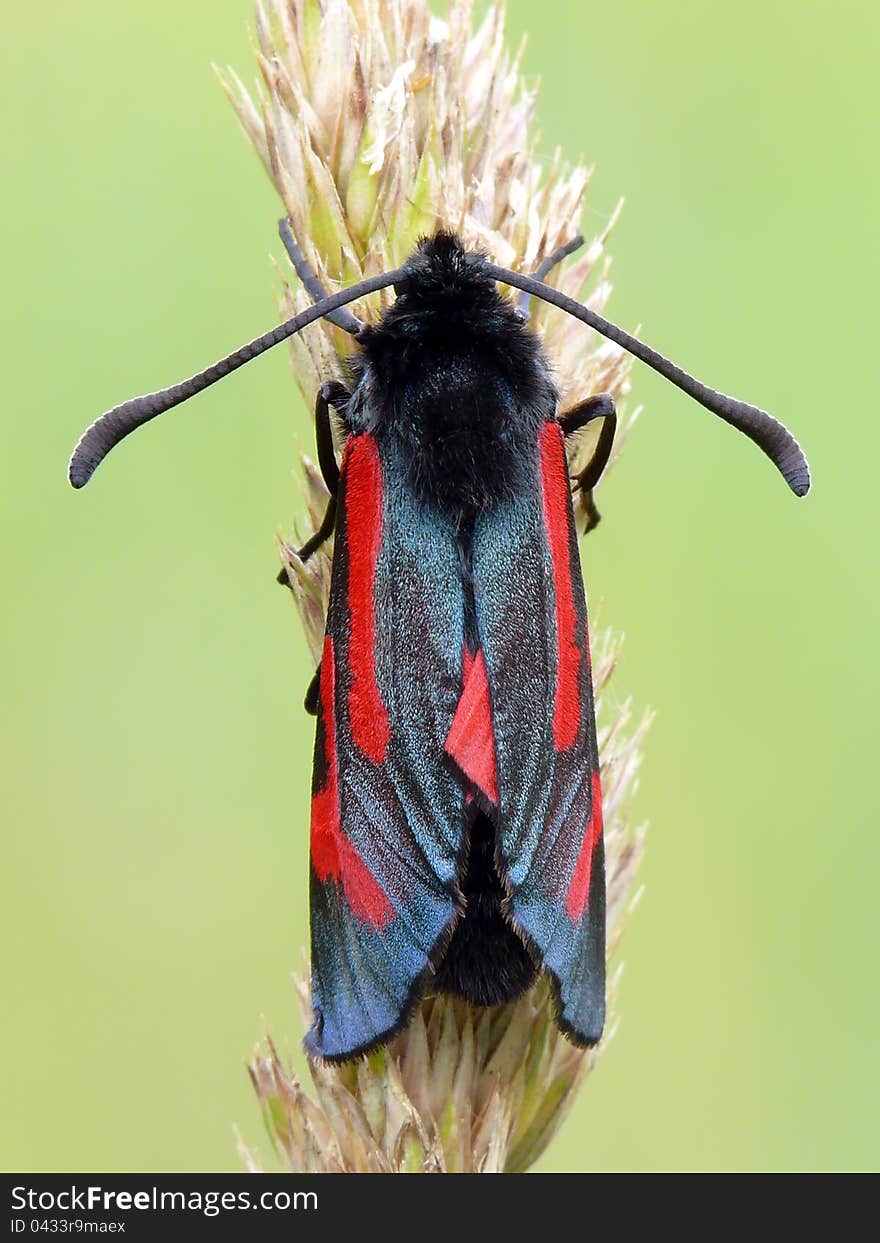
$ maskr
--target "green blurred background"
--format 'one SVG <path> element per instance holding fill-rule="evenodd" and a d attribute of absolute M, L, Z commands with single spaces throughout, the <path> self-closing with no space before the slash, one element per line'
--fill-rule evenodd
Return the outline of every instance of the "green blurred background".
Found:
<path fill-rule="evenodd" d="M 138 438 L 79 496 L 65 482 L 66 457 L 83 427 L 111 403 L 177 379 L 273 322 L 276 200 L 215 82 L 208 62 L 233 63 L 251 82 L 250 0 L 50 1 L 6 11 L 3 46 L 4 427 L 3 704 L 0 743 L 3 808 L 0 1166 L 16 1170 L 237 1170 L 232 1123 L 266 1155 L 268 1147 L 242 1064 L 263 1024 L 296 1050 L 300 1033 L 289 976 L 306 936 L 307 789 L 312 727 L 299 705 L 311 671 L 291 606 L 275 584 L 274 532 L 296 512 L 291 460 L 310 432 L 281 350 Z M 614 239 L 612 315 L 722 389 L 764 404 L 791 424 L 811 456 L 816 491 L 799 503 L 751 446 L 640 367 L 633 378 L 646 412 L 601 496 L 606 521 L 586 549 L 589 595 L 628 639 L 616 691 L 657 708 L 636 811 L 653 824 L 642 876 L 648 889 L 626 937 L 620 1030 L 544 1169 L 870 1169 L 878 1164 L 878 836 L 875 805 L 878 592 L 876 568 L 878 189 L 878 6 L 862 4 L 616 0 L 613 5 L 511 2 L 511 40 L 531 28 L 527 71 L 542 75 L 541 144 L 597 163 L 585 227 L 600 227 L 622 193 L 628 202 Z"/>

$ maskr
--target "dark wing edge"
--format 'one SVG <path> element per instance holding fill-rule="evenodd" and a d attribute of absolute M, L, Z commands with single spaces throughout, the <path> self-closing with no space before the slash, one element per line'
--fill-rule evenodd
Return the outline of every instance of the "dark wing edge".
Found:
<path fill-rule="evenodd" d="M 311 879 L 312 997 L 315 1021 L 304 1042 L 310 1057 L 329 1062 L 350 1060 L 384 1044 L 407 1023 L 440 959 L 461 911 L 456 882 L 465 836 L 464 790 L 450 768 L 437 764 L 461 692 L 464 612 L 460 564 L 452 526 L 426 513 L 409 491 L 398 463 L 370 434 L 362 433 L 349 439 L 343 460 L 333 572 L 321 680 L 313 786 Z"/>
<path fill-rule="evenodd" d="M 477 597 L 478 624 L 487 664 L 497 754 L 499 797 L 499 866 L 510 891 L 508 915 L 551 980 L 559 1027 L 577 1044 L 590 1047 L 600 1040 L 605 1021 L 605 886 L 599 766 L 589 656 L 587 615 L 562 432 L 556 422 L 547 422 L 539 438 L 534 489 L 482 516 L 475 529 L 474 572 L 480 587 Z"/>

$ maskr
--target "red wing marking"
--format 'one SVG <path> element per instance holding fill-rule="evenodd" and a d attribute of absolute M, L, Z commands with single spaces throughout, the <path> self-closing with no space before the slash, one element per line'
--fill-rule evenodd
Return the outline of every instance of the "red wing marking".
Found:
<path fill-rule="evenodd" d="M 540 435 L 541 477 L 544 519 L 552 563 L 556 604 L 557 662 L 553 725 L 555 747 L 559 753 L 572 746 L 577 738 L 581 716 L 579 671 L 582 654 L 576 642 L 576 615 L 572 575 L 570 532 L 570 490 L 562 430 L 557 424 L 547 422 Z"/>
<path fill-rule="evenodd" d="M 496 751 L 492 720 L 487 671 L 483 651 L 479 650 L 474 658 L 466 648 L 463 660 L 463 691 L 444 746 L 446 751 L 465 775 L 492 804 L 498 805 Z"/>
<path fill-rule="evenodd" d="M 374 595 L 376 566 L 381 546 L 383 517 L 382 510 L 383 487 L 381 465 L 375 440 L 366 433 L 349 440 L 343 468 L 345 475 L 346 532 L 348 555 L 348 601 L 350 616 L 349 661 L 352 677 L 349 699 L 350 724 L 354 742 L 365 755 L 378 764 L 384 760 L 390 737 L 388 714 L 377 686 L 375 656 L 375 616 Z"/>
<path fill-rule="evenodd" d="M 580 921 L 588 904 L 593 856 L 603 830 L 601 786 L 599 773 L 595 771 L 592 776 L 592 805 L 590 821 L 586 827 L 580 851 L 571 878 L 566 898 L 566 908 L 571 919 L 576 923 Z"/>
<path fill-rule="evenodd" d="M 346 898 L 355 917 L 379 930 L 394 916 L 394 910 L 385 893 L 342 829 L 339 800 L 335 710 L 335 662 L 333 641 L 328 635 L 325 639 L 320 680 L 321 715 L 326 775 L 324 787 L 313 795 L 311 822 L 311 858 L 317 878 L 322 884 L 331 879 L 341 884 Z"/>

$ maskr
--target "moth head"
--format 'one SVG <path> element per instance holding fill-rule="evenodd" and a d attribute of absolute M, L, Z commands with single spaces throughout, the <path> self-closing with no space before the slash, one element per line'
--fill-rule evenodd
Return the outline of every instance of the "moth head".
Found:
<path fill-rule="evenodd" d="M 486 257 L 480 252 L 467 250 L 458 236 L 451 232 L 440 230 L 432 236 L 420 239 L 414 252 L 404 266 L 406 278 L 394 291 L 411 307 L 432 306 L 439 309 L 454 303 L 485 302 L 487 298 L 497 300 L 496 282 L 486 272 Z"/>
<path fill-rule="evenodd" d="M 510 309 L 512 322 L 526 313 L 501 299 L 496 283 L 506 284 L 553 305 L 573 316 L 643 361 L 712 412 L 748 436 L 772 460 L 795 495 L 804 496 L 811 486 L 808 463 L 795 438 L 782 424 L 766 412 L 711 389 L 647 345 L 540 279 L 560 256 L 570 252 L 580 240 L 560 249 L 532 277 L 495 266 L 481 253 L 467 250 L 454 233 L 443 231 L 421 241 L 404 267 L 365 280 L 315 302 L 312 306 L 189 379 L 146 396 L 132 399 L 103 414 L 82 436 L 69 462 L 68 477 L 76 489 L 85 485 L 108 452 L 126 436 L 161 413 L 185 401 L 320 318 L 332 316 L 344 306 L 380 289 L 393 286 L 402 310 L 467 304 L 476 312 L 488 307 Z"/>

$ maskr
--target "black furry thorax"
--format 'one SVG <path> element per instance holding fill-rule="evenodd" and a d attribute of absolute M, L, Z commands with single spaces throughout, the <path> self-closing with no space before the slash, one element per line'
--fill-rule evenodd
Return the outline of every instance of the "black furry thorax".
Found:
<path fill-rule="evenodd" d="M 389 442 L 405 465 L 411 483 L 426 502 L 465 516 L 487 507 L 527 485 L 540 427 L 555 412 L 556 394 L 539 339 L 524 322 L 513 303 L 502 297 L 494 280 L 486 274 L 484 256 L 467 250 L 454 234 L 442 233 L 422 241 L 405 267 L 407 277 L 395 290 L 397 297 L 378 322 L 362 331 L 354 364 L 358 384 L 350 415 L 353 424 Z"/>

